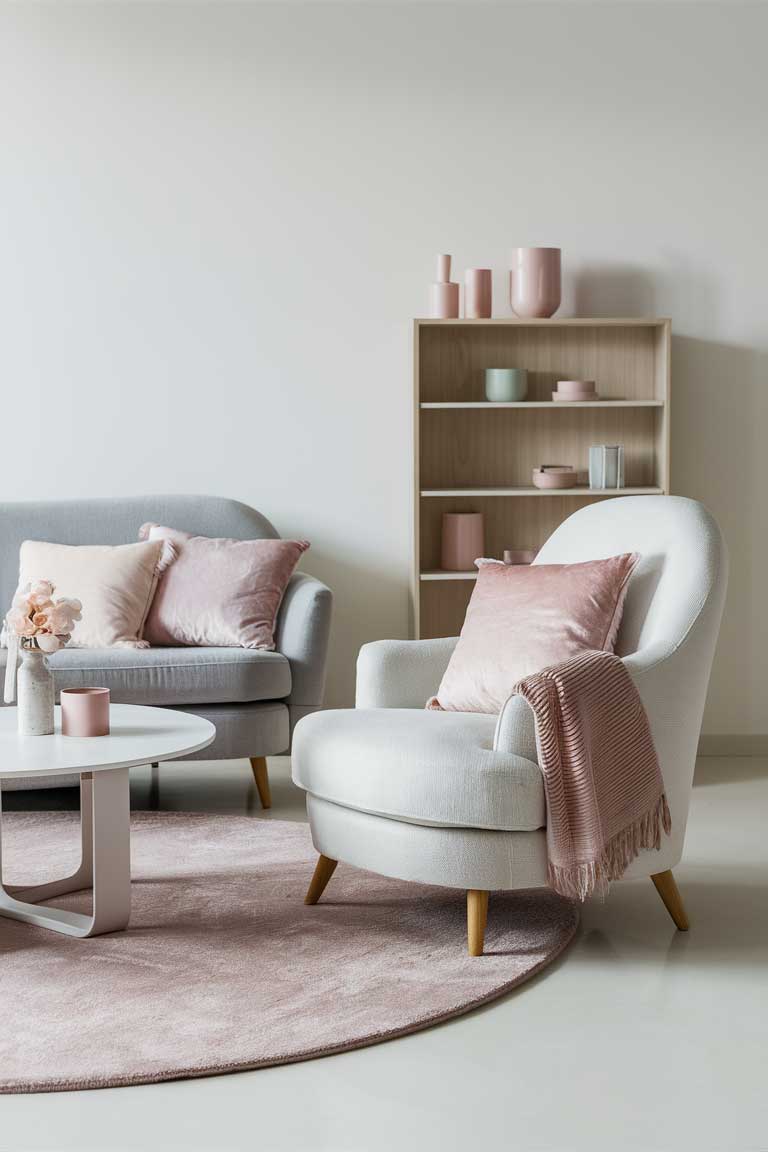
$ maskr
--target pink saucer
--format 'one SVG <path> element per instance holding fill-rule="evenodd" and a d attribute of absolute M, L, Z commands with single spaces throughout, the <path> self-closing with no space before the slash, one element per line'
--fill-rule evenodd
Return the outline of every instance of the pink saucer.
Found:
<path fill-rule="evenodd" d="M 564 396 L 571 396 L 582 393 L 595 391 L 595 380 L 575 380 L 561 380 L 557 381 L 557 389 L 560 394 Z"/>

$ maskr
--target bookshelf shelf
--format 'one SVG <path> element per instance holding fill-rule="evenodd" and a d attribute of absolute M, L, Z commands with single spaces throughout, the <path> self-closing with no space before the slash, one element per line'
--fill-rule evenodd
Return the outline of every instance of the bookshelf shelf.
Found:
<path fill-rule="evenodd" d="M 625 487 L 619 490 L 613 489 L 592 489 L 585 485 L 578 485 L 570 488 L 554 489 L 540 489 L 532 486 L 509 487 L 425 489 L 420 492 L 421 498 L 478 497 L 567 497 L 571 498 L 589 496 L 596 499 L 604 499 L 618 496 L 639 495 L 664 495 L 664 490 L 657 486 L 647 486 Z"/>
<path fill-rule="evenodd" d="M 460 572 L 441 570 L 439 569 L 420 573 L 419 581 L 475 580 L 477 577 L 477 570 L 472 571 Z"/>
<path fill-rule="evenodd" d="M 452 402 L 425 402 L 420 404 L 421 410 L 451 410 L 476 409 L 480 410 L 517 409 L 555 409 L 636 408 L 663 408 L 664 400 L 648 400 L 574 401 L 533 401 L 511 402 L 468 401 Z"/>

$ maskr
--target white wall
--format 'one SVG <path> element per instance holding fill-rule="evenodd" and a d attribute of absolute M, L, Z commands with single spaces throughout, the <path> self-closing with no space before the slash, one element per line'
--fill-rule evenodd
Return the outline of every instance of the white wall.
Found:
<path fill-rule="evenodd" d="M 410 317 L 424 313 L 435 252 L 453 251 L 457 265 L 494 265 L 497 310 L 505 315 L 504 272 L 512 244 L 558 244 L 564 249 L 565 314 L 667 314 L 674 319 L 673 487 L 707 502 L 723 524 L 734 558 L 731 592 L 706 722 L 709 732 L 768 732 L 764 446 L 768 435 L 766 303 L 766 7 L 733 5 L 406 5 L 74 4 L 60 1 L 0 7 L 0 373 L 6 458 L 2 499 L 192 490 L 236 496 L 268 513 L 282 533 L 307 535 L 314 543 L 305 566 L 334 586 L 337 604 L 329 695 L 331 703 L 350 701 L 355 653 L 366 638 L 407 634 L 410 537 Z"/>

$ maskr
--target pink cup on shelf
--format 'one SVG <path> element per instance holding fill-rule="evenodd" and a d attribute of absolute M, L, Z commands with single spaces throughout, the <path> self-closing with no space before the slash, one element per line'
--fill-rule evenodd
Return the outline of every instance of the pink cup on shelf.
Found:
<path fill-rule="evenodd" d="M 109 715 L 110 701 L 110 689 L 98 687 L 61 689 L 61 735 L 75 737 L 94 737 L 110 735 Z"/>

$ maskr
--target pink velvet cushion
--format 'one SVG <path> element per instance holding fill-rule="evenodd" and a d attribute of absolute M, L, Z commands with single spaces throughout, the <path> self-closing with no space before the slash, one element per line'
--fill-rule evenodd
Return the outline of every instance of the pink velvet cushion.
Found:
<path fill-rule="evenodd" d="M 613 651 L 620 624 L 629 578 L 639 558 L 637 554 L 625 554 L 605 559 L 570 565 L 507 566 L 502 563 L 482 561 L 459 639 L 441 683 L 437 696 L 428 702 L 428 707 L 479 713 L 499 713 L 518 680 L 587 650 Z"/>
<path fill-rule="evenodd" d="M 141 540 L 170 540 L 176 546 L 177 558 L 160 581 L 146 621 L 144 635 L 151 644 L 237 647 L 274 650 L 274 626 L 278 610 L 288 582 L 302 554 L 310 545 L 305 541 L 270 539 L 245 541 L 202 537 L 154 524 L 145 524 L 140 531 Z"/>

